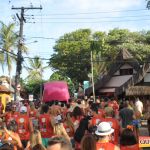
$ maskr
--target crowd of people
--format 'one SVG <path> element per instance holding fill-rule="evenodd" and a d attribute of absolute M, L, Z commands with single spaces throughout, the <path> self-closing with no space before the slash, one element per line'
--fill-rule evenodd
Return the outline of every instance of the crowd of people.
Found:
<path fill-rule="evenodd" d="M 101 99 L 96 99 L 96 103 L 91 97 L 90 99 L 84 100 L 79 99 L 77 100 L 70 100 L 69 103 L 61 103 L 57 101 L 52 102 L 48 103 L 40 103 L 36 108 L 34 102 L 27 103 L 29 102 L 20 103 L 12 102 L 7 104 L 5 110 L 1 110 L 0 117 L 0 150 L 67 150 L 73 150 L 71 149 L 81 150 L 139 150 L 138 137 L 138 130 L 143 109 L 143 104 L 138 98 L 135 102 L 127 101 L 123 101 L 119 103 L 114 99 L 109 99 L 106 101 Z"/>

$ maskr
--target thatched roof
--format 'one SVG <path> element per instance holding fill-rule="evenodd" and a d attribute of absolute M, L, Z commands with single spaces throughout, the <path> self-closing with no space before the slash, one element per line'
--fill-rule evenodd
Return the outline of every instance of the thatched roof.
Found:
<path fill-rule="evenodd" d="M 133 86 L 129 88 L 125 91 L 125 92 L 127 96 L 133 96 L 146 95 L 150 95 L 150 86 Z"/>

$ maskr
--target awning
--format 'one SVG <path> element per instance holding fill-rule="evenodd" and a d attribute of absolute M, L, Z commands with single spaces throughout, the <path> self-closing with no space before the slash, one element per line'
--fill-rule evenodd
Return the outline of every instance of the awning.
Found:
<path fill-rule="evenodd" d="M 108 88 L 106 89 L 100 89 L 99 92 L 102 93 L 107 93 L 109 92 L 112 93 L 110 92 L 114 93 L 115 92 L 115 88 Z"/>
<path fill-rule="evenodd" d="M 115 76 L 110 79 L 110 81 L 103 87 L 109 87 L 107 88 L 112 87 L 119 87 L 129 80 L 132 76 L 133 75 L 126 75 L 122 76 Z"/>
<path fill-rule="evenodd" d="M 150 95 L 150 86 L 131 86 L 133 87 L 129 87 L 126 91 L 126 95 L 129 96 L 133 96 L 146 95 Z"/>

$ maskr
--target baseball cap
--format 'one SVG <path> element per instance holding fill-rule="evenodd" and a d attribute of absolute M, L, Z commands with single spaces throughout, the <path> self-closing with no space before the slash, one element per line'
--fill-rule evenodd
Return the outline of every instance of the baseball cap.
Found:
<path fill-rule="evenodd" d="M 21 114 L 22 113 L 26 113 L 27 111 L 27 107 L 26 106 L 22 106 L 20 109 Z"/>

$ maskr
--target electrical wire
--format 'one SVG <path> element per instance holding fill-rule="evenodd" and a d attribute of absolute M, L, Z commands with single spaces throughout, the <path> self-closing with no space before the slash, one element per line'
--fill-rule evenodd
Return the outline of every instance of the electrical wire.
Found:
<path fill-rule="evenodd" d="M 142 18 L 142 19 L 128 20 L 106 20 L 102 21 L 101 19 L 101 21 L 97 21 L 91 22 L 90 21 L 84 22 L 74 22 L 76 21 L 69 22 L 59 21 L 51 22 L 53 21 L 49 22 L 42 22 L 45 23 L 49 23 L 54 24 L 52 23 L 57 24 L 73 24 L 71 23 L 76 24 L 78 23 L 79 25 L 80 23 L 84 24 L 89 23 L 93 24 L 100 23 L 106 23 L 121 22 L 131 22 L 142 21 L 146 20 L 149 21 L 150 19 L 150 18 Z M 36 24 L 37 23 L 42 23 L 40 22 L 26 22 L 28 23 L 32 23 Z"/>
<path fill-rule="evenodd" d="M 3 50 L 0 52 L 5 52 L 10 54 L 14 56 L 16 56 L 18 55 L 14 53 L 6 50 L 4 48 L 0 48 L 0 50 Z"/>
<path fill-rule="evenodd" d="M 94 14 L 104 14 L 111 13 L 126 12 L 134 12 L 139 11 L 137 12 L 142 11 L 149 11 L 146 9 L 134 9 L 132 10 L 113 10 L 105 11 L 91 12 L 82 12 L 68 13 L 55 13 L 43 14 L 43 16 L 50 16 L 48 15 L 53 16 L 51 15 L 56 16 L 60 16 L 69 15 L 67 16 L 74 15 L 79 15 Z M 38 15 L 33 15 L 36 16 L 40 16 L 40 14 L 36 14 Z"/>
<path fill-rule="evenodd" d="M 68 20 L 72 19 L 71 20 L 75 19 L 79 19 L 80 21 L 80 19 L 84 20 L 89 19 L 93 20 L 98 19 L 108 19 L 106 18 L 110 19 L 114 19 L 117 18 L 115 19 L 120 18 L 130 18 L 143 17 L 150 17 L 150 15 L 146 15 L 142 14 L 144 15 L 140 15 L 126 16 L 112 17 L 108 16 L 102 17 L 101 16 L 97 17 L 87 17 L 73 18 L 67 18 L 69 17 L 61 18 L 63 17 L 58 18 L 54 17 L 56 18 L 52 17 L 48 17 L 44 18 L 44 16 L 42 19 L 60 19 L 58 20 L 63 19 L 70 19 Z M 32 18 L 30 17 L 25 17 L 28 19 L 40 19 L 42 18 L 36 17 L 34 17 L 34 14 Z"/>

